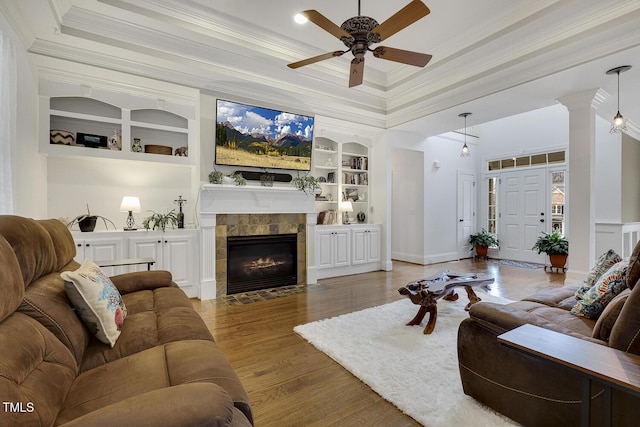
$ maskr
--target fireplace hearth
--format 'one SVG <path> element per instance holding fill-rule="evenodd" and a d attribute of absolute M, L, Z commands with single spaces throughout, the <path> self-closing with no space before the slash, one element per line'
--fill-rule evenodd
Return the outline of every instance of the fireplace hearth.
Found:
<path fill-rule="evenodd" d="M 293 285 L 297 284 L 297 234 L 277 234 L 270 235 L 230 236 L 227 240 L 227 294 L 246 292 L 269 288 Z"/>

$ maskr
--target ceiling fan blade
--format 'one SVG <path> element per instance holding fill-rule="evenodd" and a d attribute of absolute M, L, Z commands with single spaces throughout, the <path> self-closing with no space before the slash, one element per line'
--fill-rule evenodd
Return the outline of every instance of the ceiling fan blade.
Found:
<path fill-rule="evenodd" d="M 414 0 L 406 6 L 397 12 L 373 30 L 372 33 L 380 35 L 380 41 L 384 40 L 430 13 L 429 9 L 421 0 Z"/>
<path fill-rule="evenodd" d="M 354 58 L 351 62 L 349 84 L 349 88 L 362 84 L 363 80 L 364 64 L 364 58 Z"/>
<path fill-rule="evenodd" d="M 316 10 L 307 10 L 300 13 L 304 16 L 309 20 L 321 28 L 335 36 L 337 38 L 342 40 L 344 38 L 352 38 L 351 34 L 350 34 L 334 23 L 327 18 Z"/>
<path fill-rule="evenodd" d="M 287 67 L 294 69 L 311 64 L 324 60 L 343 55 L 347 51 L 335 51 L 320 55 L 296 62 L 288 64 Z"/>
<path fill-rule="evenodd" d="M 427 54 L 393 48 L 382 46 L 380 46 L 373 50 L 373 55 L 377 58 L 393 61 L 414 66 L 423 67 L 431 60 L 432 56 Z"/>

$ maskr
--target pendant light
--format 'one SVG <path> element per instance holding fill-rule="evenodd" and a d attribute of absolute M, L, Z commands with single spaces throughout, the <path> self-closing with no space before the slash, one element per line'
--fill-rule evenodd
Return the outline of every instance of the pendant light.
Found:
<path fill-rule="evenodd" d="M 611 70 L 606 71 L 606 75 L 617 74 L 618 88 L 618 109 L 617 113 L 612 120 L 611 125 L 610 133 L 618 133 L 627 131 L 626 120 L 620 113 L 620 73 L 627 71 L 632 68 L 630 65 L 626 65 L 610 69 Z"/>
<path fill-rule="evenodd" d="M 467 144 L 467 117 L 473 113 L 465 112 L 467 113 L 462 113 L 457 116 L 465 118 L 464 119 L 464 144 L 461 152 L 460 157 L 469 157 L 470 153 L 469 148 Z"/>

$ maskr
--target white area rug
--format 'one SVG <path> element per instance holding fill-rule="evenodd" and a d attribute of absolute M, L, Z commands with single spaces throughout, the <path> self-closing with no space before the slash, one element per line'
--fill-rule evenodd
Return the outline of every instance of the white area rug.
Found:
<path fill-rule="evenodd" d="M 418 307 L 406 299 L 324 320 L 297 326 L 293 330 L 339 363 L 384 398 L 425 426 L 484 426 L 491 427 L 517 425 L 509 419 L 480 404 L 463 393 L 459 372 L 456 345 L 458 324 L 469 315 L 463 309 L 469 301 L 463 289 L 457 302 L 451 302 L 443 300 L 438 301 L 438 317 L 434 333 L 424 336 L 423 331 L 428 315 L 420 326 L 404 326 L 416 314 Z M 481 292 L 476 293 L 482 300 L 503 303 L 509 301 Z"/>

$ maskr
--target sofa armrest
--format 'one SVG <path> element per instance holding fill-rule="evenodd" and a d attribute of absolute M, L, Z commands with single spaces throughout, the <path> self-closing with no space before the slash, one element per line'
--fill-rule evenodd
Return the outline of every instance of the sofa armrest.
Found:
<path fill-rule="evenodd" d="M 212 383 L 188 383 L 152 391 L 128 398 L 118 402 L 96 410 L 61 425 L 65 427 L 82 427 L 86 426 L 101 427 L 111 427 L 115 424 L 135 426 L 148 426 L 152 427 L 164 425 L 179 426 L 227 426 L 237 424 L 233 422 L 234 412 L 233 402 L 227 392 L 217 385 Z"/>
<path fill-rule="evenodd" d="M 158 288 L 176 286 L 172 281 L 172 276 L 170 272 L 163 270 L 153 270 L 151 271 L 146 271 L 127 273 L 110 277 L 113 283 L 121 294 L 125 294 L 143 290 L 152 290 Z"/>

